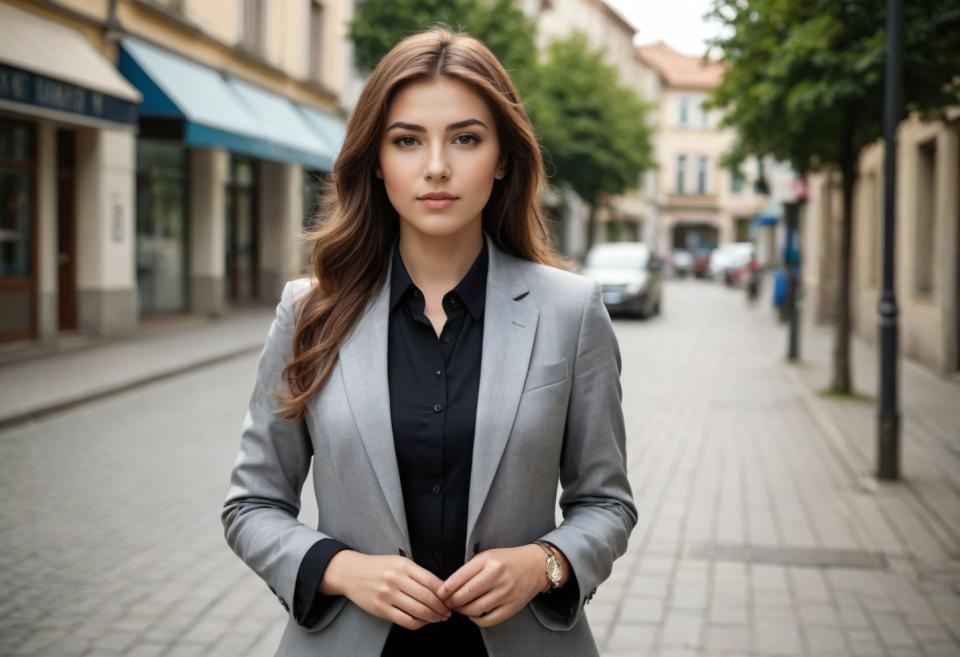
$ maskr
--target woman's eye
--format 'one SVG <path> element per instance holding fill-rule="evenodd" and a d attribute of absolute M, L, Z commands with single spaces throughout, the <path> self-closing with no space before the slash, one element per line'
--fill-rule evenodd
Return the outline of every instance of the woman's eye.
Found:
<path fill-rule="evenodd" d="M 465 138 L 477 142 L 479 141 L 475 136 L 471 135 L 461 135 L 456 138 L 456 140 L 464 139 Z M 472 142 L 461 142 L 457 142 L 464 145 L 471 143 Z"/>
<path fill-rule="evenodd" d="M 405 142 L 405 140 L 411 140 L 414 142 L 417 140 L 413 137 L 405 136 L 406 137 L 401 137 L 395 140 L 394 139 L 394 143 L 402 146 L 414 145 L 413 144 Z"/>

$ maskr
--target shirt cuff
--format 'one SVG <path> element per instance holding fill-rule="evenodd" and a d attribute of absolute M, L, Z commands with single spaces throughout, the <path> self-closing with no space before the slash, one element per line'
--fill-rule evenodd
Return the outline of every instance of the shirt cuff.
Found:
<path fill-rule="evenodd" d="M 299 567 L 294 595 L 294 605 L 293 616 L 298 623 L 305 627 L 312 626 L 333 602 L 342 597 L 323 594 L 319 590 L 319 586 L 329 563 L 333 556 L 343 549 L 352 549 L 348 546 L 330 537 L 316 542 L 306 553 Z"/>

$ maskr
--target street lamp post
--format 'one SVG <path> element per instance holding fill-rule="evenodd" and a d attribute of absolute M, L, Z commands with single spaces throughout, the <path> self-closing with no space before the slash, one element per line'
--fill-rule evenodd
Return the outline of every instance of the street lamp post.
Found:
<path fill-rule="evenodd" d="M 881 348 L 880 359 L 881 372 L 878 417 L 878 456 L 877 475 L 880 480 L 899 480 L 899 458 L 900 420 L 897 389 L 897 316 L 898 312 L 894 286 L 895 260 L 895 216 L 896 180 L 897 129 L 902 113 L 901 27 L 901 0 L 888 0 L 887 35 L 887 56 L 885 64 L 884 127 L 884 202 L 882 291 L 878 307 L 878 316 Z"/>

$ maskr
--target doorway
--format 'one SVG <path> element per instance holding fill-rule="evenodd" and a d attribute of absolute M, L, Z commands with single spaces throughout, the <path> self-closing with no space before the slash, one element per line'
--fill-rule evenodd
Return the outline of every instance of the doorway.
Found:
<path fill-rule="evenodd" d="M 258 166 L 255 160 L 232 155 L 226 193 L 225 259 L 225 273 L 228 303 L 242 303 L 254 301 L 259 297 L 258 282 L 259 259 L 258 255 L 257 200 Z"/>
<path fill-rule="evenodd" d="M 59 129 L 56 133 L 57 167 L 56 199 L 57 205 L 57 262 L 58 290 L 58 331 L 75 331 L 77 327 L 76 296 L 76 209 L 75 131 L 66 129 Z"/>

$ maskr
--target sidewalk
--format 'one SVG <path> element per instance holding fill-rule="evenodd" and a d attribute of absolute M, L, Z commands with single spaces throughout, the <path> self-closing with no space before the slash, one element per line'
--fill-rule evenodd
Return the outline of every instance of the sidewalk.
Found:
<path fill-rule="evenodd" d="M 624 355 L 624 404 L 628 428 L 630 476 L 640 516 L 627 551 L 586 611 L 605 657 L 890 656 L 960 656 L 960 459 L 957 454 L 960 387 L 912 362 L 901 360 L 904 481 L 884 484 L 874 480 L 875 402 L 833 400 L 817 393 L 829 383 L 833 327 L 803 325 L 800 364 L 786 364 L 787 329 L 778 323 L 766 296 L 754 307 L 746 307 L 743 291 L 692 282 L 675 282 L 668 289 L 663 317 L 647 322 L 616 322 Z M 853 367 L 857 393 L 874 394 L 876 350 L 855 338 Z"/>
<path fill-rule="evenodd" d="M 19 423 L 142 384 L 175 375 L 188 370 L 261 348 L 275 311 L 267 307 L 260 309 L 245 309 L 225 317 L 185 326 L 155 329 L 136 337 L 0 366 L 0 428 L 6 428 Z"/>

